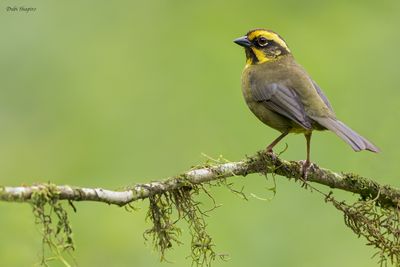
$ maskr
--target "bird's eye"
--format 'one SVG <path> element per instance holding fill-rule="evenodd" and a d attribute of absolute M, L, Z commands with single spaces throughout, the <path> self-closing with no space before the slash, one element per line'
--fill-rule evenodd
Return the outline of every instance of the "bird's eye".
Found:
<path fill-rule="evenodd" d="M 268 40 L 264 37 L 260 37 L 257 39 L 258 45 L 263 47 L 267 45 L 268 44 Z"/>

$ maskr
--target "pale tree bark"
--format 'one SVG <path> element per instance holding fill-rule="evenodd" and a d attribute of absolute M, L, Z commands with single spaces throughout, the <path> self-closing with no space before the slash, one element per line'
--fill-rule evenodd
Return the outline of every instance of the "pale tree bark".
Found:
<path fill-rule="evenodd" d="M 103 202 L 122 206 L 137 200 L 147 198 L 153 195 L 163 193 L 184 187 L 189 187 L 193 184 L 200 184 L 236 176 L 245 176 L 249 174 L 256 173 L 264 174 L 273 173 L 277 174 L 283 177 L 301 179 L 301 162 L 293 161 L 287 161 L 279 158 L 274 155 L 260 152 L 255 155 L 236 162 L 219 163 L 192 169 L 186 172 L 176 176 L 152 182 L 140 184 L 118 191 L 114 191 L 101 188 L 88 188 L 66 185 L 54 185 L 53 189 L 57 192 L 59 200 L 83 201 L 90 201 Z M 398 207 L 400 199 L 400 190 L 396 188 L 386 185 L 381 185 L 370 179 L 351 173 L 339 173 L 313 165 L 310 169 L 307 176 L 307 182 L 317 183 L 332 188 L 339 189 L 357 194 L 363 199 L 369 199 L 377 197 L 376 202 L 382 206 Z M 30 201 L 32 194 L 49 186 L 45 184 L 37 184 L 39 185 L 13 187 L 9 186 L 4 186 L 0 187 L 0 200 L 14 202 L 26 202 Z"/>

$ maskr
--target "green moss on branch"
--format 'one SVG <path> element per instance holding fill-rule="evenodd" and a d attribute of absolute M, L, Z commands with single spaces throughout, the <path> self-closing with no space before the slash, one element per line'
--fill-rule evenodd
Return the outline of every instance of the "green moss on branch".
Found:
<path fill-rule="evenodd" d="M 0 201 L 17 202 L 28 202 L 32 204 L 34 215 L 37 220 L 43 227 L 43 244 L 47 245 L 63 263 L 62 251 L 73 249 L 72 233 L 67 213 L 61 204 L 61 200 L 68 200 L 75 211 L 72 201 L 94 201 L 121 206 L 129 205 L 133 202 L 142 199 L 149 199 L 150 204 L 148 213 L 148 217 L 154 225 L 144 234 L 153 240 L 155 247 L 161 252 L 161 259 L 165 259 L 165 252 L 175 244 L 179 244 L 180 230 L 175 223 L 181 218 L 187 221 L 192 238 L 191 247 L 191 257 L 196 265 L 208 265 L 217 255 L 213 249 L 212 237 L 206 233 L 206 225 L 203 213 L 198 202 L 194 201 L 194 196 L 202 191 L 211 196 L 205 189 L 204 185 L 213 182 L 218 185 L 225 184 L 227 178 L 257 173 L 265 175 L 269 173 L 276 174 L 291 179 L 300 180 L 302 172 L 302 162 L 284 160 L 274 155 L 262 151 L 241 161 L 235 162 L 218 161 L 195 167 L 188 171 L 179 175 L 162 180 L 128 187 L 124 190 L 116 191 L 99 188 L 84 188 L 65 185 L 41 184 L 30 186 L 11 187 L 5 186 L 0 186 Z M 360 200 L 351 205 L 334 200 L 330 195 L 325 199 L 345 214 L 345 222 L 358 236 L 364 236 L 373 245 L 378 248 L 383 263 L 388 258 L 399 265 L 400 253 L 398 216 L 400 199 L 400 190 L 391 186 L 380 184 L 372 180 L 353 173 L 336 173 L 331 170 L 312 165 L 308 173 L 308 184 L 317 183 L 328 187 L 359 194 Z"/>

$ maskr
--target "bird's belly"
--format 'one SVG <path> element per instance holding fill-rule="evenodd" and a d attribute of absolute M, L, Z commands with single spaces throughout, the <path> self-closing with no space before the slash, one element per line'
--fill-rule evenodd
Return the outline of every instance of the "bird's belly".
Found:
<path fill-rule="evenodd" d="M 248 101 L 246 100 L 247 105 L 256 117 L 268 126 L 281 132 L 289 131 L 293 131 L 293 124 L 290 120 L 267 108 L 261 103 L 260 103 L 253 101 Z"/>

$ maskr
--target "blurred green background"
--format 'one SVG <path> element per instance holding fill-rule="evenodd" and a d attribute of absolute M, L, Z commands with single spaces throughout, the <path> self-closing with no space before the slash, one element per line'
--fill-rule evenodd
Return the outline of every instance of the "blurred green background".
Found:
<path fill-rule="evenodd" d="M 253 28 L 264 27 L 278 31 L 286 40 L 295 56 L 325 91 L 339 118 L 383 149 L 379 155 L 366 152 L 355 153 L 335 135 L 327 132 L 314 134 L 312 146 L 312 161 L 336 171 L 350 171 L 374 178 L 381 183 L 399 186 L 399 87 L 400 1 L 118 1 L 38 1 L 2 0 L 0 14 L 0 184 L 14 186 L 50 181 L 59 184 L 106 187 L 112 189 L 174 175 L 206 160 L 201 153 L 216 157 L 221 154 L 228 160 L 238 160 L 266 146 L 278 133 L 259 122 L 248 110 L 241 95 L 240 76 L 245 60 L 244 51 L 231 41 Z M 212 193 L 221 207 L 214 211 L 208 219 L 210 233 L 214 239 L 217 252 L 230 254 L 229 262 L 215 261 L 214 266 L 377 266 L 377 259 L 370 259 L 375 250 L 365 246 L 366 240 L 359 239 L 344 225 L 342 215 L 317 194 L 303 190 L 293 181 L 277 177 L 277 194 L 272 201 L 262 201 L 254 198 L 244 201 L 223 188 L 213 188 Z M 157 253 L 143 239 L 142 234 L 151 224 L 145 221 L 147 201 L 136 204 L 138 212 L 128 213 L 122 208 L 95 203 L 76 203 L 77 213 L 69 213 L 77 248 L 74 254 L 79 266 L 190 266 L 188 230 L 182 223 L 184 245 L 174 248 L 167 256 L 172 263 L 160 263 Z M 28 204 L 1 203 L 0 208 L 0 266 L 31 266 L 39 261 L 41 238 Z M 273 183 L 256 174 L 243 178 L 234 178 L 235 187 L 265 198 L 273 197 L 267 189 Z M 302 135 L 291 135 L 285 141 L 290 146 L 283 158 L 296 160 L 305 158 L 305 141 Z M 30 14 L 6 11 L 6 6 L 35 6 L 37 11 Z M 337 192 L 338 198 L 355 199 L 345 193 Z M 283 149 L 284 142 L 277 149 Z"/>

